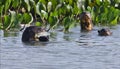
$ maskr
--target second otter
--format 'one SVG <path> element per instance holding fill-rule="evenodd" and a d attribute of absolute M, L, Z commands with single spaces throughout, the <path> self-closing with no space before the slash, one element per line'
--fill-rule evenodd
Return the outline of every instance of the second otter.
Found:
<path fill-rule="evenodd" d="M 98 35 L 101 36 L 108 36 L 112 34 L 112 32 L 108 29 L 102 28 L 104 29 L 98 30 Z"/>
<path fill-rule="evenodd" d="M 93 28 L 92 20 L 91 16 L 89 12 L 82 12 L 79 17 L 81 22 L 80 24 L 81 28 L 81 31 L 91 31 Z"/>

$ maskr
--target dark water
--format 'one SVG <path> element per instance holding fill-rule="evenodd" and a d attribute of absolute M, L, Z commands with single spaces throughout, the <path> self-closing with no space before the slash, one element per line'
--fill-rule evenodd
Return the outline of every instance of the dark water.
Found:
<path fill-rule="evenodd" d="M 120 25 L 116 26 L 115 26 L 110 29 L 113 33 L 111 36 L 103 37 L 98 36 L 97 32 L 98 31 L 94 30 L 88 33 L 82 33 L 79 31 L 79 27 L 77 27 L 71 30 L 71 33 L 67 34 L 62 33 L 64 32 L 56 31 L 52 31 L 55 33 L 52 33 L 50 38 L 50 42 L 43 43 L 39 42 L 33 43 L 28 43 L 26 44 L 21 42 L 21 38 L 22 32 L 10 32 L 6 33 L 1 30 L 0 33 L 0 69 L 120 69 Z M 94 29 L 100 29 L 102 27 L 94 27 Z"/>

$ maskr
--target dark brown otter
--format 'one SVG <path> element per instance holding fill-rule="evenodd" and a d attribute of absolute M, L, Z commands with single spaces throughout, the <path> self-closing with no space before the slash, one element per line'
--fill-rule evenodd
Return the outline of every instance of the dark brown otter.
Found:
<path fill-rule="evenodd" d="M 93 28 L 92 20 L 91 16 L 89 12 L 83 12 L 80 14 L 80 18 L 81 24 L 80 22 L 81 30 L 82 31 L 91 31 Z"/>
<path fill-rule="evenodd" d="M 98 30 L 98 35 L 101 36 L 107 36 L 112 34 L 112 32 L 108 29 L 102 28 L 104 29 Z"/>
<path fill-rule="evenodd" d="M 49 41 L 49 36 L 45 30 L 45 29 L 40 28 L 42 27 L 34 26 L 29 26 L 31 27 L 27 27 L 24 31 L 22 35 L 22 40 L 23 42 L 36 41 Z"/>

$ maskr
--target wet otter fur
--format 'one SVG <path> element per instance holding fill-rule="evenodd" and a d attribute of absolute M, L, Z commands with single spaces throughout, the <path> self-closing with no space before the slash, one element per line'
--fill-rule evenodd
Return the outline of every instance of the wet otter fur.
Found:
<path fill-rule="evenodd" d="M 28 28 L 27 26 L 22 35 L 22 42 L 26 42 L 35 41 L 49 41 L 49 35 L 45 34 L 47 35 L 43 35 L 43 33 L 47 33 L 44 28 L 43 30 L 41 27 L 35 26 L 29 26 Z"/>
<path fill-rule="evenodd" d="M 82 31 L 91 31 L 93 28 L 92 20 L 91 16 L 89 12 L 82 12 L 79 17 L 81 18 L 79 18 L 81 23 L 80 22 L 81 30 Z"/>
<path fill-rule="evenodd" d="M 98 30 L 98 35 L 101 36 L 108 36 L 112 34 L 112 32 L 108 29 L 103 28 L 100 30 Z"/>

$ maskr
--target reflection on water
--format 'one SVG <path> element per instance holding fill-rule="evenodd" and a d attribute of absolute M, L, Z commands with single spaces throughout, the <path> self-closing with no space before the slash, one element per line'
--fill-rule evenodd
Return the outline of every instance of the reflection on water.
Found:
<path fill-rule="evenodd" d="M 114 33 L 110 36 L 102 37 L 98 36 L 97 32 L 98 31 L 94 30 L 88 33 L 81 32 L 79 31 L 79 27 L 77 27 L 71 30 L 73 32 L 66 34 L 62 33 L 64 32 L 57 31 L 51 32 L 50 42 L 39 42 L 23 43 L 21 42 L 21 38 L 22 32 L 6 32 L 0 31 L 0 65 L 1 69 L 120 69 L 120 41 L 119 43 L 120 37 L 120 33 L 119 35 L 120 30 L 120 26 L 119 25 L 114 27 L 110 30 Z M 97 29 L 100 27 L 95 27 L 95 29 Z"/>

